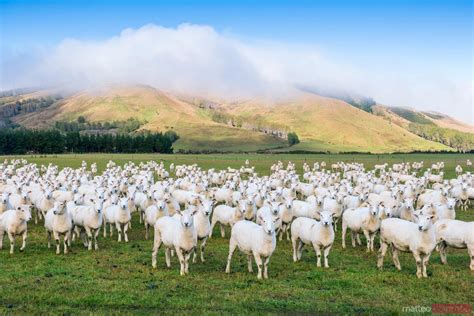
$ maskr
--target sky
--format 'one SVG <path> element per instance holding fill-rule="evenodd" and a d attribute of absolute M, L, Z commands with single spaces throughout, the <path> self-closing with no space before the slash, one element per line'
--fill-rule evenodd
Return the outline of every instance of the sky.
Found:
<path fill-rule="evenodd" d="M 77 88 L 87 88 L 113 83 L 146 83 L 161 88 L 185 92 L 215 94 L 228 97 L 287 94 L 300 85 L 348 91 L 371 97 L 382 104 L 442 112 L 474 125 L 473 9 L 473 1 L 368 1 L 178 1 L 8 1 L 0 0 L 0 89 L 59 85 Z"/>

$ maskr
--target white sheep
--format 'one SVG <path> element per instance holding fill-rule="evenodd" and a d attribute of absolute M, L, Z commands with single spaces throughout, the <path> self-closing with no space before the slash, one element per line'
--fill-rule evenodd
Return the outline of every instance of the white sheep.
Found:
<path fill-rule="evenodd" d="M 9 209 L 9 199 L 12 193 L 4 192 L 3 192 L 0 198 L 0 215 Z"/>
<path fill-rule="evenodd" d="M 279 238 L 280 242 L 283 238 L 283 236 L 286 232 L 287 240 L 290 240 L 289 234 L 290 232 L 290 225 L 294 217 L 293 210 L 293 203 L 294 199 L 291 197 L 285 197 L 284 203 L 282 204 L 280 208 L 281 220 L 281 228 L 279 236 Z"/>
<path fill-rule="evenodd" d="M 145 211 L 144 219 L 145 233 L 145 239 L 149 240 L 148 239 L 149 235 L 149 230 L 150 226 L 154 227 L 155 224 L 158 219 L 164 216 L 169 216 L 168 206 L 167 203 L 168 201 L 164 199 L 160 199 L 162 200 L 156 200 L 154 204 L 150 205 Z"/>
<path fill-rule="evenodd" d="M 22 234 L 22 245 L 20 251 L 24 250 L 26 246 L 27 232 L 27 223 L 31 218 L 30 205 L 23 205 L 18 207 L 14 210 L 8 210 L 0 214 L 0 249 L 3 249 L 3 244 L 4 234 L 7 233 L 10 243 L 10 254 L 13 254 L 14 250 L 15 241 L 15 237 Z"/>
<path fill-rule="evenodd" d="M 328 260 L 328 256 L 331 248 L 334 241 L 335 235 L 333 227 L 333 213 L 326 211 L 320 212 L 320 221 L 304 217 L 296 218 L 291 225 L 291 237 L 293 249 L 293 259 L 295 263 L 301 259 L 303 247 L 305 244 L 313 246 L 317 257 L 317 267 L 321 267 L 321 251 L 323 252 L 324 258 L 324 267 L 329 268 Z"/>
<path fill-rule="evenodd" d="M 447 198 L 447 203 L 445 204 L 440 204 L 434 205 L 434 208 L 437 220 L 446 219 L 455 219 L 456 217 L 456 210 L 455 212 L 456 200 L 453 198 Z"/>
<path fill-rule="evenodd" d="M 201 241 L 200 247 L 200 254 L 201 262 L 205 262 L 204 255 L 206 243 L 208 238 L 211 231 L 211 226 L 209 218 L 212 212 L 213 206 L 215 202 L 214 200 L 201 200 L 198 205 L 198 211 L 194 217 L 194 220 L 197 232 L 197 236 L 198 242 Z M 193 259 L 193 263 L 196 262 L 197 253 L 197 249 L 195 249 Z"/>
<path fill-rule="evenodd" d="M 259 225 L 253 222 L 245 220 L 239 221 L 232 227 L 231 237 L 229 243 L 229 251 L 225 273 L 230 273 L 231 263 L 232 257 L 235 250 L 238 247 L 240 251 L 247 255 L 248 267 L 249 273 L 253 272 L 252 265 L 252 255 L 253 255 L 258 268 L 258 273 L 257 278 L 262 280 L 262 270 L 263 272 L 263 278 L 268 279 L 268 263 L 276 247 L 276 239 L 274 223 L 279 220 L 271 217 L 260 218 L 262 225 Z"/>
<path fill-rule="evenodd" d="M 60 236 L 63 235 L 64 250 L 64 254 L 68 254 L 68 244 L 70 240 L 73 226 L 71 214 L 67 210 L 64 202 L 56 202 L 53 208 L 48 211 L 45 216 L 45 222 L 44 226 L 48 234 L 48 248 L 52 247 L 51 246 L 51 236 L 52 234 L 56 242 L 56 254 L 60 254 Z"/>
<path fill-rule="evenodd" d="M 377 266 L 382 270 L 384 257 L 387 251 L 389 246 L 391 246 L 393 261 L 397 269 L 401 271 L 401 266 L 398 257 L 398 251 L 408 252 L 412 252 L 416 262 L 417 270 L 416 274 L 418 278 L 427 277 L 426 271 L 429 259 L 432 252 L 436 246 L 436 240 L 435 229 L 433 225 L 433 221 L 434 215 L 428 214 L 423 214 L 419 215 L 414 215 L 418 223 L 411 222 L 396 218 L 389 218 L 382 221 L 380 228 L 380 240 L 381 244 L 379 252 Z"/>
<path fill-rule="evenodd" d="M 474 270 L 474 222 L 468 222 L 448 219 L 444 219 L 436 222 L 435 226 L 436 230 L 436 235 L 442 264 L 447 264 L 447 246 L 459 249 L 463 249 L 467 248 L 470 259 L 470 270 Z"/>
<path fill-rule="evenodd" d="M 171 266 L 171 249 L 174 248 L 180 261 L 180 275 L 188 274 L 189 270 L 189 259 L 197 243 L 197 232 L 195 227 L 193 218 L 197 211 L 196 209 L 191 210 L 185 209 L 184 211 L 176 210 L 178 216 L 164 216 L 157 220 L 154 227 L 154 241 L 152 253 L 152 267 L 157 268 L 157 261 L 156 259 L 158 251 L 163 243 L 165 247 L 165 256 L 166 264 L 168 268 Z"/>
<path fill-rule="evenodd" d="M 282 222 L 280 214 L 282 203 L 280 202 L 267 202 L 267 203 L 257 211 L 257 216 L 256 223 L 260 225 L 261 224 L 260 219 L 269 217 L 278 218 L 278 220 L 275 224 L 275 230 L 277 235 L 282 225 Z"/>
<path fill-rule="evenodd" d="M 358 233 L 363 233 L 366 238 L 367 242 L 367 251 L 374 251 L 374 240 L 377 233 L 380 227 L 379 207 L 374 205 L 370 205 L 370 207 L 362 207 L 354 209 L 348 209 L 343 213 L 342 218 L 342 247 L 346 248 L 345 238 L 346 236 L 346 232 L 348 228 L 351 230 L 351 236 L 352 246 L 355 247 L 355 240 Z"/>
<path fill-rule="evenodd" d="M 125 242 L 128 242 L 128 237 L 127 232 L 131 218 L 131 213 L 129 207 L 129 201 L 127 197 L 122 197 L 119 201 L 118 205 L 112 205 L 104 209 L 104 218 L 103 222 L 104 230 L 104 237 L 106 237 L 107 228 L 107 224 L 109 224 L 110 232 L 110 238 L 113 234 L 113 226 L 115 226 L 117 230 L 118 234 L 118 242 L 121 242 L 122 238 L 122 231 L 123 233 Z"/>
<path fill-rule="evenodd" d="M 88 250 L 92 250 L 93 241 L 95 250 L 99 249 L 97 238 L 99 234 L 103 221 L 103 202 L 99 201 L 95 202 L 95 206 L 85 205 L 76 205 L 73 200 L 66 203 L 67 211 L 71 213 L 73 221 L 74 226 L 74 230 L 77 235 L 81 234 L 83 238 L 83 242 L 84 246 L 88 248 Z"/>
<path fill-rule="evenodd" d="M 239 201 L 239 205 L 235 207 L 231 207 L 227 205 L 218 205 L 214 210 L 212 217 L 211 226 L 209 236 L 209 238 L 212 238 L 213 231 L 216 224 L 219 223 L 220 225 L 221 237 L 224 238 L 225 236 L 225 226 L 229 226 L 231 227 L 238 221 L 243 220 L 244 216 L 245 208 L 246 201 L 242 200 Z"/>

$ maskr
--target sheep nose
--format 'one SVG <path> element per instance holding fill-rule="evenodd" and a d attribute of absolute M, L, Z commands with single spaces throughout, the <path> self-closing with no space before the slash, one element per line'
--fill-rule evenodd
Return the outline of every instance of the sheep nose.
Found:
<path fill-rule="evenodd" d="M 420 226 L 418 227 L 419 231 L 422 231 L 424 229 L 422 228 L 424 227 Z"/>

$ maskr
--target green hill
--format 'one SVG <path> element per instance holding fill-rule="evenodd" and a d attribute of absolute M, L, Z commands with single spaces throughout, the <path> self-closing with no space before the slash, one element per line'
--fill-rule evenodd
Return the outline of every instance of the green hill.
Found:
<path fill-rule="evenodd" d="M 290 151 L 294 150 L 344 152 L 404 152 L 418 150 L 452 150 L 451 147 L 418 136 L 408 130 L 411 116 L 402 111 L 404 115 L 383 108 L 385 112 L 399 119 L 401 123 L 388 120 L 386 115 L 381 115 L 377 111 L 378 105 L 373 107 L 375 115 L 359 109 L 344 101 L 303 92 L 287 100 L 273 101 L 261 99 L 229 101 L 211 100 L 194 96 L 185 96 L 164 92 L 148 86 L 117 86 L 97 91 L 85 91 L 53 98 L 52 94 L 38 92 L 14 95 L 6 94 L 0 97 L 0 112 L 3 117 L 4 127 L 18 125 L 30 128 L 45 128 L 57 126 L 57 122 L 72 122 L 83 116 L 90 126 L 102 126 L 111 122 L 122 122 L 132 119 L 140 123 L 135 133 L 141 130 L 160 131 L 175 130 L 181 137 L 174 146 L 176 150 L 189 151 L 248 151 L 267 150 Z M 286 138 L 287 132 L 295 132 L 302 143 L 289 147 Z M 435 119 L 423 114 L 418 114 L 436 126 Z"/>

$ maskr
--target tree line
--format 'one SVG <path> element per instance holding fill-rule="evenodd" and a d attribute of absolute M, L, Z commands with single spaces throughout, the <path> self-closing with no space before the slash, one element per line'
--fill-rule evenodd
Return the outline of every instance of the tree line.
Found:
<path fill-rule="evenodd" d="M 15 155 L 31 153 L 45 154 L 76 153 L 101 152 L 102 153 L 173 153 L 173 148 L 172 144 L 180 137 L 173 131 L 169 131 L 165 133 L 147 133 L 131 135 L 121 134 L 116 135 L 108 134 L 82 134 L 78 132 L 69 132 L 65 133 L 58 130 L 39 130 L 17 129 L 0 129 L 0 155 Z"/>
<path fill-rule="evenodd" d="M 84 116 L 80 116 L 74 121 L 56 121 L 54 127 L 59 130 L 63 132 L 73 132 L 93 130 L 98 131 L 107 131 L 114 130 L 118 133 L 130 133 L 136 131 L 145 123 L 135 118 L 130 118 L 124 121 L 98 122 L 89 122 Z"/>
<path fill-rule="evenodd" d="M 410 123 L 408 130 L 413 133 L 425 139 L 441 143 L 450 147 L 454 148 L 460 152 L 470 152 L 474 150 L 474 134 L 470 133 L 461 132 L 456 130 L 444 128 L 439 127 L 433 124 L 424 124 Z"/>

